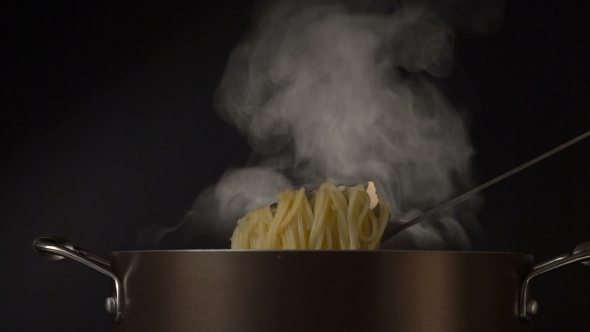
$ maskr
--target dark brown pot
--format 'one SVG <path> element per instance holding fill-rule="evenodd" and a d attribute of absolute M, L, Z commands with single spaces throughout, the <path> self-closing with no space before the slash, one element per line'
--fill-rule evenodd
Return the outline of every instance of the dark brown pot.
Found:
<path fill-rule="evenodd" d="M 562 266 L 590 259 L 590 251 L 585 247 L 578 253 L 561 256 L 534 267 L 531 255 L 509 253 L 422 251 L 252 251 L 204 250 L 114 252 L 110 262 L 71 245 L 61 237 L 45 237 L 35 240 L 34 247 L 39 253 L 51 259 L 67 257 L 83 263 L 108 275 L 114 280 L 113 295 L 107 299 L 107 310 L 113 314 L 113 331 L 183 331 L 366 331 L 427 332 L 530 331 L 530 316 L 536 312 L 536 302 L 528 300 L 528 283 L 535 276 Z"/>

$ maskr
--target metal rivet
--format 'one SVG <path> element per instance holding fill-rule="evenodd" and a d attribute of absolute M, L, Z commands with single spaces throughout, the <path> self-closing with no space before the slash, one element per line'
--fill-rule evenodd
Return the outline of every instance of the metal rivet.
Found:
<path fill-rule="evenodd" d="M 585 242 L 581 244 L 580 244 L 574 248 L 573 253 L 574 254 L 585 251 L 590 250 L 590 242 Z M 584 261 L 580 263 L 587 266 L 590 266 L 590 261 Z"/>
<path fill-rule="evenodd" d="M 532 300 L 528 302 L 527 307 L 527 314 L 531 315 L 535 315 L 539 312 L 538 311 L 539 306 L 537 301 Z"/>
<path fill-rule="evenodd" d="M 107 297 L 105 303 L 105 307 L 107 312 L 113 314 L 117 312 L 117 307 L 115 299 L 112 297 Z"/>

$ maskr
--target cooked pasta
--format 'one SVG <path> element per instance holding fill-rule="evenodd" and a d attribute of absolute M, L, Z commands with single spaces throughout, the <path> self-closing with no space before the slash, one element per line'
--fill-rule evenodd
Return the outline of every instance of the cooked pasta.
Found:
<path fill-rule="evenodd" d="M 323 183 L 320 188 L 308 197 L 304 189 L 283 191 L 278 196 L 278 202 L 275 206 L 271 204 L 249 212 L 239 220 L 231 239 L 231 249 L 378 249 L 389 216 L 389 204 L 383 201 L 379 201 L 379 216 L 377 216 L 371 207 L 371 198 L 362 185 L 358 185 L 354 187 L 337 187 L 330 183 Z"/>

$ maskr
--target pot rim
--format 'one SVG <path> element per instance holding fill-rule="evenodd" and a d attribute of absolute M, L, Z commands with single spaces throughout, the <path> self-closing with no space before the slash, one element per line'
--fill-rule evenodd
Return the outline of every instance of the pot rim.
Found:
<path fill-rule="evenodd" d="M 369 255 L 376 253 L 382 254 L 393 253 L 397 254 L 408 253 L 442 254 L 479 255 L 515 255 L 532 257 L 531 254 L 512 252 L 488 251 L 471 251 L 449 250 L 336 250 L 332 249 L 328 250 L 306 249 L 287 249 L 271 250 L 265 249 L 261 250 L 251 249 L 170 249 L 168 250 L 132 250 L 112 251 L 111 254 L 130 254 L 153 253 L 167 253 L 171 254 L 178 253 L 231 253 L 250 253 L 254 254 L 261 253 L 272 253 L 276 254 L 287 253 L 291 254 L 296 253 L 303 253 L 307 254 L 320 253 L 331 253 L 335 254 L 356 253 L 365 253 Z"/>

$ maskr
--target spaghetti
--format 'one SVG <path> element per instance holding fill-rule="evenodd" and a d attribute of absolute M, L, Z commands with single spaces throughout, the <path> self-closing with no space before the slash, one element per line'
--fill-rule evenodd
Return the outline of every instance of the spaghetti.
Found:
<path fill-rule="evenodd" d="M 371 200 L 363 185 L 339 188 L 330 183 L 323 183 L 320 188 L 308 197 L 304 189 L 283 191 L 278 196 L 277 206 L 269 205 L 249 212 L 239 220 L 231 239 L 231 249 L 378 249 L 389 215 L 389 204 L 383 201 L 379 202 L 379 217 L 371 208 Z"/>

